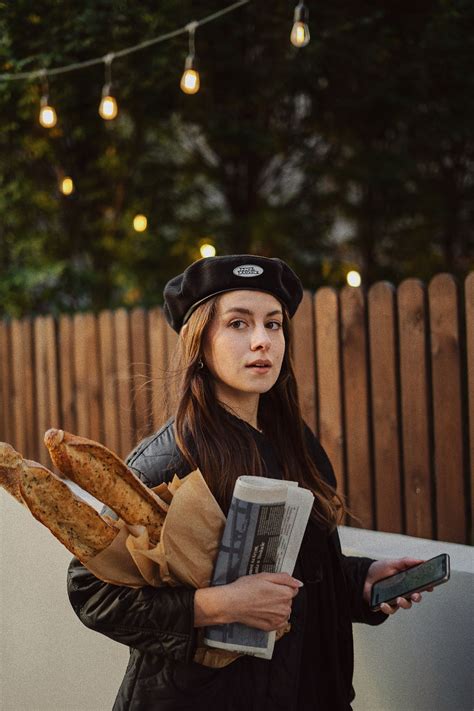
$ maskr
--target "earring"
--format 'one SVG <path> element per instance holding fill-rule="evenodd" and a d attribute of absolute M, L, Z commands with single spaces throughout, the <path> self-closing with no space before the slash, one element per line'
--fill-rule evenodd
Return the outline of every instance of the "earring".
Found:
<path fill-rule="evenodd" d="M 200 356 L 198 363 L 198 369 L 202 369 L 204 368 L 204 364 L 201 357 Z"/>

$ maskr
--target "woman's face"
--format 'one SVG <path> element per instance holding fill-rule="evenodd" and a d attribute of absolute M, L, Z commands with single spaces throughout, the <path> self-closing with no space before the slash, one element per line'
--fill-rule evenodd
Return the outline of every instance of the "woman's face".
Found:
<path fill-rule="evenodd" d="M 205 338 L 203 352 L 205 365 L 216 380 L 217 390 L 220 397 L 247 394 L 260 394 L 269 391 L 277 380 L 280 372 L 285 349 L 282 306 L 276 298 L 267 293 L 248 290 L 225 292 L 217 299 L 215 316 L 210 324 Z"/>

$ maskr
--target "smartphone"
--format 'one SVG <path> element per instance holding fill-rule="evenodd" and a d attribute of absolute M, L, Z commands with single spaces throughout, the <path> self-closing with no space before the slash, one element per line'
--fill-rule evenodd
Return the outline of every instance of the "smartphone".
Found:
<path fill-rule="evenodd" d="M 372 586 L 370 606 L 371 610 L 379 610 L 382 603 L 395 604 L 397 597 L 407 597 L 416 592 L 424 590 L 429 587 L 434 587 L 448 581 L 450 576 L 450 559 L 448 554 L 443 553 L 411 568 L 378 581 Z"/>

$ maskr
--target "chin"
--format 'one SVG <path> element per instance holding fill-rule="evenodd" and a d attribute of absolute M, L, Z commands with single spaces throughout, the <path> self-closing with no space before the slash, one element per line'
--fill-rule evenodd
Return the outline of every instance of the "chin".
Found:
<path fill-rule="evenodd" d="M 268 392 L 274 387 L 275 383 L 276 382 L 274 382 L 270 384 L 266 383 L 268 384 L 261 383 L 260 385 L 247 388 L 242 388 L 242 392 L 245 392 L 257 394 L 263 394 Z"/>

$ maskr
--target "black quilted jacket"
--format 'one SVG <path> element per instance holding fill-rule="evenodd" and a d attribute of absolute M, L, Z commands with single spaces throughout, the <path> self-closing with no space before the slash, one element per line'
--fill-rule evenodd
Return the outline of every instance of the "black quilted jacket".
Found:
<path fill-rule="evenodd" d="M 352 621 L 378 624 L 387 618 L 383 613 L 371 613 L 362 598 L 363 584 L 372 559 L 342 556 L 337 531 L 328 536 L 311 522 L 307 529 L 294 575 L 305 583 L 294 600 L 290 632 L 278 641 L 271 661 L 242 656 L 224 669 L 210 669 L 192 662 L 196 641 L 193 619 L 194 590 L 185 588 L 151 588 L 133 589 L 104 583 L 96 578 L 74 558 L 68 569 L 68 594 L 74 610 L 84 625 L 130 647 L 130 660 L 112 711 L 164 711 L 194 709 L 229 711 L 347 711 L 354 696 L 352 685 L 353 663 Z M 128 458 L 128 464 L 147 485 L 152 486 L 171 479 L 174 474 L 185 475 L 190 470 L 176 446 L 171 420 L 158 432 L 141 443 Z M 241 426 L 252 432 L 270 476 L 278 479 L 281 475 L 275 451 L 263 434 L 242 422 Z M 320 444 L 308 429 L 307 434 L 310 449 L 320 472 L 334 485 L 335 479 L 331 465 Z"/>

